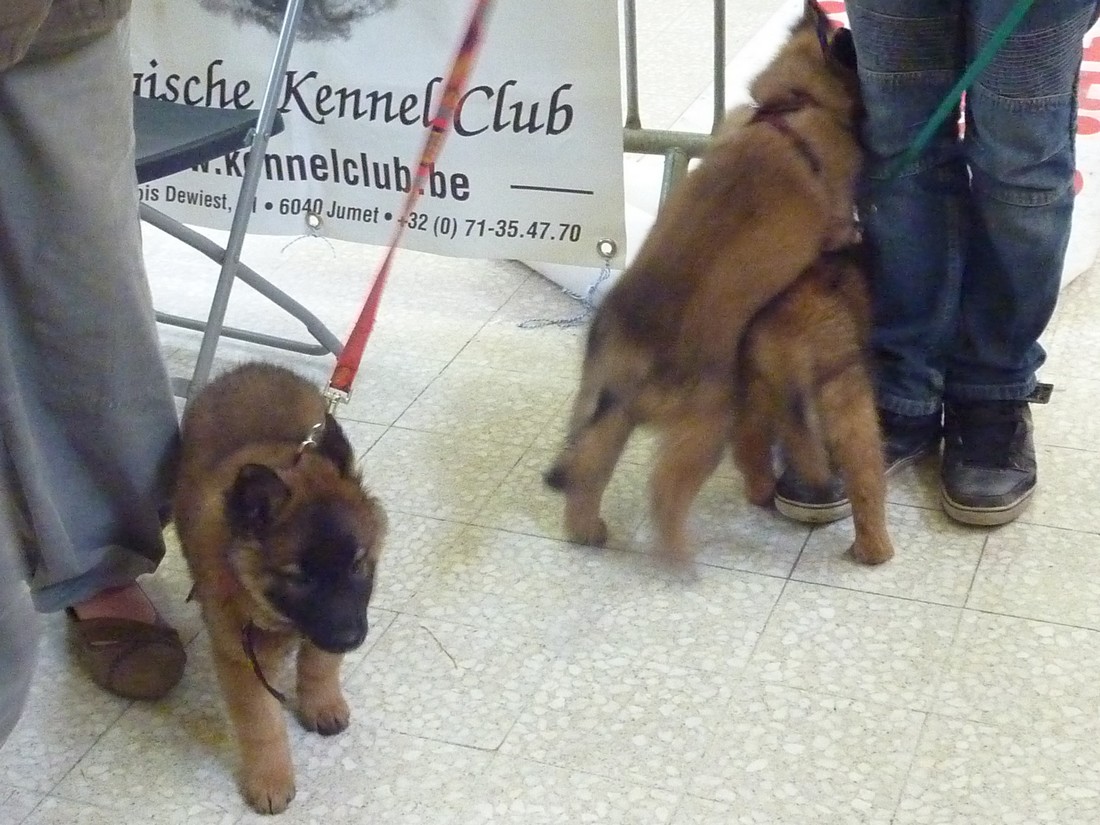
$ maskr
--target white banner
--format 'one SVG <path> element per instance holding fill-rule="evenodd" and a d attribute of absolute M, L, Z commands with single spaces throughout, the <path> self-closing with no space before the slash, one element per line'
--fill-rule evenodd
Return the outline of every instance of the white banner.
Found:
<path fill-rule="evenodd" d="M 597 246 L 604 238 L 615 242 L 620 267 L 626 250 L 623 210 L 622 134 L 616 3 L 583 0 L 498 0 L 490 15 L 482 49 L 453 128 L 404 234 L 404 246 L 437 254 L 595 266 L 603 263 Z M 310 233 L 382 246 L 390 241 L 453 56 L 465 28 L 470 0 L 307 0 L 279 101 L 286 129 L 269 141 L 249 232 L 297 236 Z M 133 9 L 132 55 L 135 94 L 203 106 L 259 107 L 272 63 L 284 0 L 141 0 Z M 245 165 L 245 151 L 209 163 L 205 169 L 185 172 L 141 186 L 141 199 L 187 224 L 228 229 Z"/>

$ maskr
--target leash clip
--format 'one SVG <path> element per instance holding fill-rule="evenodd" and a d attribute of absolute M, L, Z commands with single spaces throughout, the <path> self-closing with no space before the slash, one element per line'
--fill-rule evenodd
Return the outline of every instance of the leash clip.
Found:
<path fill-rule="evenodd" d="M 298 452 L 299 457 L 305 452 L 310 449 L 315 449 L 319 447 L 321 438 L 323 437 L 325 429 L 325 422 L 321 421 L 313 425 L 310 429 L 306 437 L 299 445 Z"/>
<path fill-rule="evenodd" d="M 322 396 L 325 398 L 327 406 L 327 412 L 334 416 L 339 405 L 348 403 L 350 399 L 350 392 L 346 392 L 335 388 L 331 386 L 327 386 L 322 392 Z"/>

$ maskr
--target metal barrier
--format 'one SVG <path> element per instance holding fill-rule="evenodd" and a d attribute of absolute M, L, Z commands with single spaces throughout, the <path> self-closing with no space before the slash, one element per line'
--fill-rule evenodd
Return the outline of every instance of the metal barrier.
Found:
<path fill-rule="evenodd" d="M 711 134 L 642 128 L 638 88 L 638 58 L 636 0 L 624 0 L 625 55 L 626 69 L 626 114 L 624 126 L 624 149 L 625 153 L 663 155 L 665 159 L 660 199 L 662 204 L 671 186 L 685 173 L 690 160 L 701 155 L 725 114 L 725 40 L 726 18 L 725 0 L 714 0 L 713 29 L 713 121 Z"/>

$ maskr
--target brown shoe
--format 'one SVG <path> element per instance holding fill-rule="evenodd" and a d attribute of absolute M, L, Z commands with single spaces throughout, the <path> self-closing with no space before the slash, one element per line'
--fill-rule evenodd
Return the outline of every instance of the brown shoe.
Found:
<path fill-rule="evenodd" d="M 114 694 L 127 699 L 153 700 L 162 698 L 181 680 L 186 659 L 186 654 L 178 632 L 165 624 L 151 624 L 128 619 L 106 618 L 79 619 L 72 608 L 68 608 L 70 635 L 79 660 L 95 684 Z"/>

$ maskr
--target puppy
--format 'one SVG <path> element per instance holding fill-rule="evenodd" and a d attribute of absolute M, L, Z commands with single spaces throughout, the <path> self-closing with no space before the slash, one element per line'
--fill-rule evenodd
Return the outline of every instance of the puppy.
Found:
<path fill-rule="evenodd" d="M 662 444 L 652 476 L 651 503 L 664 557 L 679 565 L 690 559 L 683 530 L 689 506 L 719 460 L 729 435 L 739 345 L 752 319 L 814 264 L 825 251 L 847 245 L 853 234 L 854 188 L 862 157 L 856 130 L 861 111 L 850 33 L 833 30 L 817 3 L 807 0 L 804 12 L 775 58 L 749 86 L 757 109 L 722 128 L 699 163 L 672 192 L 634 260 L 615 283 L 596 312 L 588 336 L 581 380 L 565 447 L 546 476 L 547 484 L 566 493 L 565 528 L 572 541 L 602 545 L 608 533 L 599 512 L 602 495 L 629 435 L 637 424 L 650 424 L 662 431 Z"/>
<path fill-rule="evenodd" d="M 326 735 L 338 734 L 348 726 L 349 710 L 340 688 L 339 671 L 343 655 L 363 643 L 367 630 L 367 608 L 387 521 L 380 503 L 365 491 L 354 468 L 352 449 L 319 392 L 306 381 L 280 366 L 250 363 L 221 375 L 202 390 L 184 414 L 179 472 L 173 503 L 174 520 L 211 642 L 217 675 L 239 747 L 241 791 L 249 806 L 262 813 L 283 812 L 296 792 L 283 709 L 267 679 L 278 675 L 293 652 L 297 654 L 297 715 L 304 728 Z"/>
<path fill-rule="evenodd" d="M 855 537 L 851 552 L 860 563 L 880 564 L 893 556 L 885 519 L 885 481 L 883 452 L 867 356 L 871 322 L 866 253 L 862 246 L 854 246 L 825 254 L 788 290 L 778 297 L 754 319 L 743 340 L 733 393 L 733 455 L 745 479 L 749 500 L 761 506 L 771 505 L 774 493 L 773 446 L 781 443 L 788 459 L 802 478 L 824 485 L 836 465 L 852 501 Z"/>

